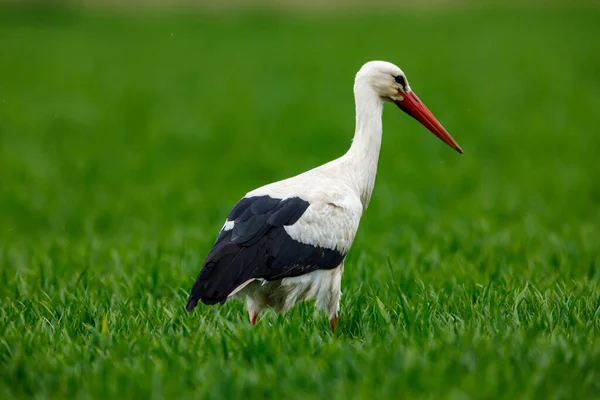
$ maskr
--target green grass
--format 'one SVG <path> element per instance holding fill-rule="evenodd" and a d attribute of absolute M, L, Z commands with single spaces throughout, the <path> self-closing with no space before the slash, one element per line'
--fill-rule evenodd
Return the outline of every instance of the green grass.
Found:
<path fill-rule="evenodd" d="M 600 399 L 600 54 L 600 14 L 597 8 L 568 7 L 429 11 L 367 16 L 300 16 L 268 14 L 126 17 L 62 11 L 0 9 L 0 398 L 307 398 Z M 252 329 L 241 303 L 183 311 L 188 291 L 230 207 L 249 189 L 305 170 L 343 154 L 353 134 L 352 80 L 361 64 L 370 59 L 386 59 L 402 66 L 415 90 L 466 151 L 460 157 L 393 106 L 385 107 L 384 140 L 375 192 L 345 267 L 339 333 L 330 334 L 326 318 L 304 303 L 283 317 L 266 312 Z"/>

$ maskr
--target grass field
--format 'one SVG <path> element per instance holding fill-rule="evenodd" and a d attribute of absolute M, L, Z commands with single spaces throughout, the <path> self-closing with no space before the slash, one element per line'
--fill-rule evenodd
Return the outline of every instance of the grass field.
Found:
<path fill-rule="evenodd" d="M 0 9 L 0 398 L 309 398 L 600 399 L 600 77 L 600 10 L 591 6 L 554 6 L 544 9 L 523 7 L 468 10 L 464 8 L 361 15 L 228 14 L 152 16 L 114 15 L 54 10 Z M 266 312 L 252 329 L 241 303 L 184 312 L 187 293 L 231 206 L 249 189 L 305 170 L 343 154 L 353 134 L 352 80 L 359 66 L 371 59 L 386 59 L 402 66 L 414 89 L 466 151 L 461 157 L 391 105 L 385 110 L 383 147 L 374 195 L 346 264 L 339 332 L 331 335 L 326 318 L 304 303 L 283 317 Z"/>

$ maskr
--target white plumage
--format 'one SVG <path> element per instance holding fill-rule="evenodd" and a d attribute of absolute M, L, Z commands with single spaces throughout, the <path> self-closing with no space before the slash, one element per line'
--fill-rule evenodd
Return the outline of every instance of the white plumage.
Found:
<path fill-rule="evenodd" d="M 456 150 L 462 152 L 456 143 L 410 89 L 403 72 L 390 62 L 374 61 L 364 65 L 356 75 L 354 90 L 356 106 L 356 129 L 351 147 L 342 157 L 294 177 L 266 185 L 249 192 L 232 211 L 207 259 L 191 293 L 187 309 L 191 310 L 200 299 L 209 305 L 232 297 L 245 299 L 252 324 L 263 308 L 271 308 L 278 312 L 286 312 L 299 301 L 315 299 L 317 307 L 327 312 L 333 330 L 337 322 L 341 292 L 341 280 L 344 269 L 343 261 L 353 242 L 363 213 L 370 200 L 375 180 L 382 135 L 382 111 L 384 101 L 393 102 Z"/>

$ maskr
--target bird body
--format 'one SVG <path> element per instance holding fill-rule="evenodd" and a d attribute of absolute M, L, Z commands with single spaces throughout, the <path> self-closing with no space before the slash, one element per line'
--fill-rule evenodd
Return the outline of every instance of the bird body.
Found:
<path fill-rule="evenodd" d="M 369 204 L 375 181 L 382 136 L 382 114 L 384 101 L 393 101 L 452 147 L 460 151 L 459 147 L 411 91 L 402 71 L 394 65 L 386 62 L 376 61 L 365 64 L 357 74 L 354 87 L 356 107 L 356 130 L 352 144 L 347 153 L 337 159 L 296 176 L 260 187 L 247 193 L 232 209 L 212 249 L 206 259 L 189 297 L 187 307 L 190 312 L 200 300 L 207 304 L 223 303 L 229 298 L 245 298 L 250 320 L 254 324 L 259 313 L 267 307 L 279 312 L 286 312 L 299 301 L 316 299 L 316 307 L 326 312 L 333 330 L 338 318 L 344 260 L 353 243 L 363 213 Z"/>

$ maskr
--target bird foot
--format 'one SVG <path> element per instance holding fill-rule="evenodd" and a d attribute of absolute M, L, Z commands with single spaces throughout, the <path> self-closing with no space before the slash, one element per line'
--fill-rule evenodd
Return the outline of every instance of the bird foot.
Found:
<path fill-rule="evenodd" d="M 337 314 L 330 320 L 330 324 L 332 331 L 332 333 L 335 333 L 335 329 L 338 323 L 338 318 Z"/>

